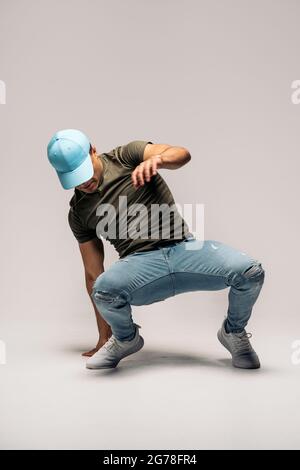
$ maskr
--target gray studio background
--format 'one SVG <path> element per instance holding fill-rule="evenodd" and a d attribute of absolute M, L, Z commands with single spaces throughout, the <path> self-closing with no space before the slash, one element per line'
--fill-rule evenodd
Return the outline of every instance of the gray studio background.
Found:
<path fill-rule="evenodd" d="M 0 78 L 6 85 L 6 104 L 0 104 L 1 186 L 1 301 L 0 339 L 6 344 L 6 364 L 0 365 L 0 448 L 174 449 L 213 448 L 299 448 L 299 365 L 291 363 L 292 342 L 300 338 L 299 299 L 299 148 L 300 106 L 291 102 L 291 83 L 299 78 L 300 2 L 295 0 L 185 0 L 69 0 L 33 1 L 0 0 Z M 123 361 L 115 371 L 87 372 L 81 352 L 96 345 L 97 335 L 93 311 L 86 293 L 79 250 L 67 222 L 68 202 L 73 192 L 63 190 L 46 157 L 46 146 L 55 130 L 72 127 L 85 131 L 100 153 L 137 138 L 187 147 L 193 156 L 190 163 L 177 171 L 161 170 L 178 203 L 201 203 L 205 205 L 205 238 L 223 241 L 262 260 L 267 278 L 248 328 L 264 368 L 257 372 L 232 370 L 228 354 L 217 342 L 216 333 L 226 312 L 228 291 L 188 293 L 150 306 L 134 308 L 134 318 L 141 326 L 146 348 Z M 106 244 L 106 268 L 117 258 L 116 252 Z"/>

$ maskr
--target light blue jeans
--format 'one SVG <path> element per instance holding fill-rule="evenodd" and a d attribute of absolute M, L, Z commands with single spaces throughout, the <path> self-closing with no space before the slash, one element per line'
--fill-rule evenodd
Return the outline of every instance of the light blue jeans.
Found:
<path fill-rule="evenodd" d="M 202 241 L 190 234 L 188 239 L 144 252 L 136 252 L 118 260 L 107 270 L 99 275 L 93 286 L 92 297 L 101 315 L 111 327 L 113 335 L 121 341 L 132 339 L 135 333 L 135 328 L 132 316 L 132 306 L 146 305 L 164 300 L 169 297 L 191 291 L 209 291 L 225 289 L 229 287 L 226 329 L 231 332 L 240 332 L 245 328 L 251 315 L 253 306 L 257 299 L 264 281 L 265 272 L 260 262 L 244 253 L 215 240 L 208 240 Z"/>

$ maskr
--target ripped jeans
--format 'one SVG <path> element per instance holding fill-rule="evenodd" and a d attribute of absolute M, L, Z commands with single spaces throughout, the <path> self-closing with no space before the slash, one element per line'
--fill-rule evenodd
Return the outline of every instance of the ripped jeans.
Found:
<path fill-rule="evenodd" d="M 99 275 L 93 286 L 92 297 L 101 315 L 111 327 L 113 335 L 120 341 L 131 340 L 136 332 L 132 316 L 132 306 L 146 305 L 164 300 L 169 297 L 191 291 L 207 291 L 220 290 L 229 287 L 226 329 L 231 332 L 241 332 L 246 326 L 251 315 L 253 306 L 258 297 L 264 281 L 265 272 L 260 262 L 244 253 L 215 240 L 200 241 L 192 235 L 187 239 L 143 252 L 136 252 L 119 259 L 106 271 Z"/>

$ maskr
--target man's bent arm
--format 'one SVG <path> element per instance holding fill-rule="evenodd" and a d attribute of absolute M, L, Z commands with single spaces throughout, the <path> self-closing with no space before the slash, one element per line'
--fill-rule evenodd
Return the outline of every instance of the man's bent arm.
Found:
<path fill-rule="evenodd" d="M 79 243 L 79 246 L 84 266 L 85 274 L 85 279 L 86 287 L 94 309 L 96 317 L 99 334 L 100 338 L 103 338 L 104 342 L 111 336 L 111 331 L 110 327 L 100 314 L 91 296 L 94 283 L 97 278 L 104 270 L 104 249 L 102 240 L 95 238 L 85 243 Z"/>
<path fill-rule="evenodd" d="M 191 155 L 189 151 L 184 147 L 173 146 L 166 144 L 152 144 L 148 143 L 144 150 L 143 161 L 146 161 L 154 157 L 160 157 L 160 160 L 158 164 L 158 168 L 173 169 L 177 169 L 181 167 L 191 160 Z"/>
<path fill-rule="evenodd" d="M 181 167 L 191 160 L 191 153 L 184 147 L 177 147 L 166 144 L 152 144 L 148 143 L 144 149 L 143 160 L 134 170 L 131 175 L 133 186 L 137 188 L 144 185 L 145 181 L 149 182 L 152 176 L 156 174 L 158 169 L 164 168 L 167 169 L 177 169 Z"/>

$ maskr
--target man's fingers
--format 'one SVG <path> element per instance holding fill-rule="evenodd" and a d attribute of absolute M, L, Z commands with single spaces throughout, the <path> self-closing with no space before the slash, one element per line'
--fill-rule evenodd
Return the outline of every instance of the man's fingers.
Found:
<path fill-rule="evenodd" d="M 141 165 L 140 165 L 135 168 L 136 169 L 132 172 L 131 176 L 134 187 L 139 187 L 139 186 L 144 184 L 144 180 L 143 178 Z"/>
<path fill-rule="evenodd" d="M 134 187 L 137 187 L 138 184 L 137 179 L 136 172 L 137 174 L 137 169 L 136 169 L 132 172 L 131 176 Z"/>
<path fill-rule="evenodd" d="M 138 166 L 137 175 L 138 182 L 140 185 L 144 185 L 144 176 L 143 174 L 144 168 L 142 164 L 139 168 Z"/>
<path fill-rule="evenodd" d="M 152 175 L 152 168 L 151 164 L 152 164 L 151 160 L 149 160 L 145 162 L 144 171 L 145 177 L 147 182 L 151 180 L 150 179 Z"/>
<path fill-rule="evenodd" d="M 132 178 L 133 184 L 136 188 L 144 185 L 145 181 L 149 182 L 152 176 L 156 175 L 157 173 L 157 163 L 158 165 L 157 159 L 153 158 L 141 163 L 141 164 L 136 167 L 131 176 Z"/>
<path fill-rule="evenodd" d="M 152 175 L 156 175 L 157 171 L 157 160 L 155 159 L 153 159 L 152 164 Z"/>

